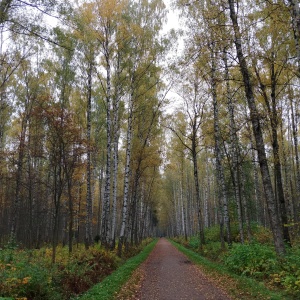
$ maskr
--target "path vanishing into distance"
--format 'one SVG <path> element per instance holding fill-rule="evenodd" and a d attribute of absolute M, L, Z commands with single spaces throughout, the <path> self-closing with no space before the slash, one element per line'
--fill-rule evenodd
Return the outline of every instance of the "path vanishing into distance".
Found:
<path fill-rule="evenodd" d="M 208 279 L 206 275 L 183 254 L 174 247 L 169 241 L 162 237 L 158 242 L 142 267 L 144 277 L 135 299 L 146 300 L 206 300 L 210 299 L 217 300 L 230 300 L 231 298 L 212 281 Z"/>

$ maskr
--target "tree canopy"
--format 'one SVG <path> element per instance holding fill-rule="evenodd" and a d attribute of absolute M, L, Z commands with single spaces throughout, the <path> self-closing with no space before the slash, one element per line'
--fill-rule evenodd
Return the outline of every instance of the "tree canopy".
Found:
<path fill-rule="evenodd" d="M 163 0 L 81 1 L 35 1 L 1 0 L 0 8 L 0 245 L 16 240 L 29 248 L 38 247 L 43 243 L 52 243 L 54 262 L 56 246 L 60 243 L 68 244 L 70 253 L 75 242 L 84 242 L 87 248 L 96 240 L 113 250 L 118 242 L 119 255 L 148 236 L 168 235 L 199 236 L 202 245 L 206 244 L 205 227 L 220 226 L 222 246 L 232 244 L 231 225 L 237 223 L 240 243 L 252 239 L 251 224 L 255 222 L 271 229 L 277 255 L 284 255 L 286 245 L 292 246 L 299 234 L 300 202 L 299 119 L 299 5 L 297 1 L 193 1 L 179 0 L 172 3 L 179 12 L 181 31 L 165 31 L 168 12 Z M 182 51 L 173 50 L 178 42 L 182 45 Z"/>

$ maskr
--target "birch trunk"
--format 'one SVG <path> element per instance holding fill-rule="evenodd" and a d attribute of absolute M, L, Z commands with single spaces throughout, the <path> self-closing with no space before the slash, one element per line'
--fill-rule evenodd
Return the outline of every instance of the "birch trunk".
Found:
<path fill-rule="evenodd" d="M 68 176 L 67 188 L 68 190 L 68 206 L 69 212 L 68 231 L 68 242 L 69 254 L 72 253 L 73 249 L 73 241 L 74 233 L 73 229 L 74 225 L 74 214 L 73 205 L 72 188 L 73 184 L 72 180 L 72 176 Z"/>
<path fill-rule="evenodd" d="M 184 236 L 186 241 L 187 241 L 188 237 L 187 230 L 186 209 L 187 205 L 188 197 L 187 193 L 185 191 L 187 190 L 185 182 L 186 182 L 184 174 L 184 157 L 182 157 L 181 166 L 182 164 L 181 171 L 181 200 L 182 208 L 181 206 L 182 214 L 182 227 Z M 184 196 L 185 195 L 187 196 Z"/>
<path fill-rule="evenodd" d="M 118 164 L 119 166 L 118 150 L 120 130 L 119 119 L 119 111 L 121 91 L 121 81 L 120 77 L 121 73 L 120 66 L 120 54 L 118 54 L 117 65 L 117 90 L 114 101 L 113 108 L 113 146 L 113 190 L 112 213 L 111 236 L 111 249 L 115 248 L 116 229 L 117 207 L 117 201 L 118 179 Z"/>
<path fill-rule="evenodd" d="M 86 182 L 87 186 L 86 199 L 86 208 L 85 231 L 85 247 L 88 248 L 92 243 L 92 205 L 91 182 L 91 115 L 92 81 L 92 77 L 93 63 L 89 62 L 88 74 L 87 91 L 87 110 L 86 114 L 87 122 L 87 126 L 86 130 L 88 147 L 87 148 L 87 164 L 86 168 L 87 176 Z"/>
<path fill-rule="evenodd" d="M 256 213 L 256 221 L 259 223 L 263 223 L 263 214 L 262 205 L 263 205 L 260 191 L 260 187 L 259 180 L 258 175 L 259 177 L 258 167 L 256 161 L 257 161 L 256 154 L 254 148 L 252 137 L 252 134 L 251 136 L 251 154 L 253 170 L 254 182 L 254 194 Z"/>
<path fill-rule="evenodd" d="M 292 9 L 292 23 L 294 34 L 295 43 L 296 49 L 297 60 L 298 68 L 298 72 L 297 76 L 300 77 L 300 11 L 299 4 L 298 0 L 289 0 L 290 5 Z"/>
<path fill-rule="evenodd" d="M 275 70 L 274 53 L 271 62 L 271 72 L 270 76 L 271 82 L 271 100 L 267 94 L 266 85 L 262 81 L 259 73 L 257 69 L 255 69 L 256 74 L 258 79 L 261 91 L 267 107 L 267 111 L 269 116 L 271 127 L 272 146 L 274 163 L 275 191 L 275 197 L 278 201 L 279 205 L 278 214 L 281 216 L 284 239 L 290 245 L 290 241 L 288 227 L 284 226 L 287 222 L 287 216 L 285 199 L 282 180 L 282 174 L 281 169 L 282 169 L 280 156 L 279 153 L 279 144 L 278 140 L 277 131 L 279 126 L 278 121 L 278 117 L 276 101 L 276 88 L 277 82 Z"/>
<path fill-rule="evenodd" d="M 289 172 L 290 166 L 289 158 L 291 157 L 291 156 L 289 152 L 289 148 L 285 146 L 285 141 L 282 137 L 281 141 L 281 145 L 283 153 L 282 152 L 283 158 L 283 170 L 284 176 L 283 174 L 284 180 L 284 192 L 285 194 L 287 207 L 288 221 L 289 222 L 294 219 L 294 210 L 291 191 L 289 189 L 289 185 L 291 181 L 291 173 Z M 284 130 L 285 131 L 283 122 L 281 122 L 280 131 L 281 129 L 281 135 L 283 138 L 284 134 Z M 290 128 L 290 121 L 288 116 L 288 128 L 289 128 Z M 288 129 L 288 131 L 287 136 L 289 136 L 289 131 L 290 129 Z"/>
<path fill-rule="evenodd" d="M 206 172 L 206 200 L 205 198 L 206 206 L 205 213 L 206 227 L 209 227 L 211 224 L 212 223 L 210 209 L 211 206 L 209 202 L 211 191 L 211 184 L 210 171 L 207 167 Z M 206 162 L 208 166 L 208 159 L 206 159 Z"/>
<path fill-rule="evenodd" d="M 124 191 L 122 211 L 121 226 L 119 238 L 118 249 L 118 256 L 122 256 L 122 251 L 123 245 L 125 241 L 125 230 L 127 226 L 128 209 L 129 195 L 129 186 L 130 172 L 131 152 L 131 148 L 133 131 L 132 127 L 133 123 L 133 98 L 132 100 L 133 95 L 131 95 L 129 106 L 128 121 L 127 133 L 126 142 L 126 160 L 125 164 L 124 185 Z"/>
<path fill-rule="evenodd" d="M 173 185 L 173 194 L 175 213 L 175 225 L 176 223 L 175 230 L 176 228 L 175 234 L 176 236 L 180 235 L 180 222 L 179 205 L 179 201 L 180 195 L 178 190 L 177 185 L 175 182 Z"/>
<path fill-rule="evenodd" d="M 101 215 L 103 211 L 103 190 L 103 186 L 104 170 L 104 166 L 101 166 L 100 173 L 98 176 L 99 193 L 98 204 L 97 221 L 97 238 L 100 238 L 101 233 L 101 229 L 102 221 Z"/>
<path fill-rule="evenodd" d="M 279 151 L 279 145 L 277 131 L 279 126 L 278 121 L 279 116 L 278 115 L 276 101 L 276 86 L 277 84 L 276 79 L 277 75 L 275 72 L 275 64 L 272 60 L 271 71 L 271 110 L 270 114 L 271 116 L 272 144 L 274 161 L 275 177 L 277 189 L 279 205 L 280 210 L 279 211 L 281 218 L 282 223 L 283 237 L 286 243 L 290 244 L 291 243 L 289 234 L 289 230 L 287 226 L 286 226 L 288 222 L 287 213 L 286 201 L 284 193 L 282 178 L 282 173 L 281 169 L 282 169 L 281 161 Z"/>
<path fill-rule="evenodd" d="M 112 125 L 111 116 L 111 67 L 109 43 L 110 32 L 110 28 L 109 26 L 105 28 L 106 34 L 106 39 L 104 48 L 106 65 L 106 132 L 107 139 L 106 152 L 107 150 L 106 157 L 106 174 L 105 181 L 104 198 L 104 202 L 102 222 L 102 227 L 101 242 L 105 247 L 109 247 L 110 237 L 110 208 L 111 186 L 111 154 L 112 150 L 111 135 L 111 129 Z"/>
<path fill-rule="evenodd" d="M 230 221 L 228 209 L 228 201 L 226 191 L 224 172 L 222 164 L 222 151 L 220 131 L 219 124 L 219 111 L 217 97 L 216 72 L 215 54 L 214 43 L 212 43 L 211 58 L 211 86 L 213 102 L 214 114 L 214 128 L 215 148 L 216 168 L 218 183 L 218 193 L 219 203 L 221 214 L 221 233 L 222 231 L 223 218 L 227 236 L 227 241 L 228 245 L 231 245 L 231 238 Z M 221 242 L 223 242 L 223 238 L 221 236 Z"/>
<path fill-rule="evenodd" d="M 199 236 L 200 240 L 200 244 L 199 246 L 201 250 L 202 248 L 205 243 L 205 238 L 203 224 L 203 215 L 201 203 L 200 191 L 199 182 L 198 169 L 197 154 L 196 147 L 197 147 L 195 139 L 193 139 L 192 142 L 192 152 L 193 168 L 195 185 L 196 199 L 198 215 Z M 194 126 L 197 125 L 195 121 Z"/>
<path fill-rule="evenodd" d="M 285 249 L 281 222 L 276 209 L 276 204 L 272 185 L 270 175 L 263 137 L 259 114 L 256 106 L 250 74 L 242 47 L 242 40 L 236 12 L 235 13 L 234 1 L 228 0 L 230 12 L 230 17 L 232 22 L 234 33 L 234 40 L 240 69 L 243 79 L 246 97 L 250 113 L 250 117 L 254 134 L 262 178 L 266 200 L 270 221 L 271 228 L 273 235 L 275 247 L 277 254 L 281 255 L 285 253 Z"/>
<path fill-rule="evenodd" d="M 137 227 L 138 207 L 139 202 L 138 195 L 138 190 L 139 186 L 140 170 L 141 160 L 139 160 L 138 165 L 134 179 L 133 186 L 133 193 L 131 205 L 131 246 L 136 245 L 138 244 L 137 237 Z"/>
<path fill-rule="evenodd" d="M 239 161 L 240 157 L 239 148 L 239 144 L 237 134 L 237 130 L 234 117 L 234 105 L 232 101 L 232 98 L 229 83 L 229 73 L 228 66 L 226 48 L 223 51 L 223 59 L 225 67 L 225 79 L 226 83 L 227 103 L 229 115 L 230 123 L 230 139 L 231 145 L 230 143 L 232 162 L 233 176 L 233 181 L 235 197 L 237 208 L 238 219 L 240 239 L 242 244 L 244 243 L 243 215 L 242 212 L 242 199 L 241 186 L 242 184 L 240 176 L 240 166 Z"/>
<path fill-rule="evenodd" d="M 300 164 L 299 155 L 298 134 L 297 121 L 296 117 L 297 115 L 295 111 L 295 106 L 293 101 L 291 97 L 290 98 L 291 115 L 292 129 L 292 136 L 294 147 L 295 156 L 296 168 L 296 199 L 299 199 L 300 199 Z M 296 211 L 300 211 L 300 206 L 299 201 L 296 204 Z M 297 216 L 297 221 L 299 220 L 299 216 Z"/>

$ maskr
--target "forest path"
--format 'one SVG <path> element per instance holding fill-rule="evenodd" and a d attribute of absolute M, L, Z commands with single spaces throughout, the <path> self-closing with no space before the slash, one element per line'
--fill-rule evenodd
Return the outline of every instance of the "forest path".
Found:
<path fill-rule="evenodd" d="M 158 242 L 146 261 L 142 266 L 142 270 L 144 278 L 136 296 L 135 299 L 146 300 L 206 300 L 210 299 L 215 300 L 230 300 L 230 297 L 223 291 L 212 281 L 207 278 L 205 274 L 184 255 L 175 248 L 170 242 L 163 238 L 161 238 Z"/>

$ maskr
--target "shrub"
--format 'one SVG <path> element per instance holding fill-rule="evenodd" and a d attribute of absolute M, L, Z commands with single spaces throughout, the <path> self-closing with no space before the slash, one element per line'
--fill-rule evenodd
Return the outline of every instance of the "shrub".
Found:
<path fill-rule="evenodd" d="M 55 279 L 57 283 L 61 288 L 61 292 L 65 299 L 69 299 L 72 295 L 73 296 L 83 293 L 93 285 L 99 282 L 108 275 L 112 273 L 116 269 L 118 265 L 118 259 L 116 255 L 108 251 L 103 250 L 96 246 L 86 251 L 82 252 L 74 253 L 70 258 L 66 265 L 59 265 L 60 270 Z"/>
<path fill-rule="evenodd" d="M 189 241 L 184 239 L 186 238 L 183 236 L 175 236 L 177 237 L 173 237 L 172 240 L 177 243 L 186 246 L 184 247 L 188 247 L 189 245 Z"/>
<path fill-rule="evenodd" d="M 272 233 L 269 229 L 255 223 L 252 223 L 251 226 L 252 237 L 254 241 L 255 241 L 262 244 L 267 244 L 271 245 L 273 244 L 273 240 Z"/>
<path fill-rule="evenodd" d="M 188 242 L 188 247 L 194 250 L 198 250 L 199 248 L 200 242 L 199 237 L 195 236 L 194 236 L 190 237 L 190 238 Z"/>
<path fill-rule="evenodd" d="M 219 242 L 220 240 L 220 226 L 218 225 L 216 225 L 205 229 L 205 236 L 206 242 Z"/>
<path fill-rule="evenodd" d="M 221 261 L 223 257 L 227 250 L 228 249 L 222 249 L 221 244 L 220 242 L 211 242 L 204 245 L 203 252 L 202 254 L 207 258 L 214 261 Z"/>
<path fill-rule="evenodd" d="M 24 251 L 18 251 L 10 257 L 10 263 L 5 263 L 4 259 L 0 265 L 0 296 L 23 297 L 30 299 L 51 299 L 49 293 L 51 292 L 51 288 L 49 284 L 51 281 L 51 275 L 44 265 L 34 262 L 29 261 L 25 256 L 26 252 Z"/>
<path fill-rule="evenodd" d="M 281 268 L 280 272 L 275 273 L 271 275 L 271 283 L 278 286 L 282 286 L 289 294 L 295 296 L 298 300 L 300 297 L 300 248 L 293 248 L 288 250 L 288 254 L 283 258 L 279 259 L 280 268 Z"/>
<path fill-rule="evenodd" d="M 269 246 L 263 245 L 256 243 L 252 243 L 248 244 L 234 244 L 232 248 L 226 256 L 225 255 L 224 262 L 229 269 L 237 274 L 247 275 L 259 279 L 269 275 L 275 272 L 276 270 L 277 263 L 275 251 Z"/>
<path fill-rule="evenodd" d="M 50 264 L 51 256 L 51 249 L 47 248 L 31 251 L 7 249 L 0 251 L 0 296 L 5 297 L 10 296 L 16 298 L 23 297 L 29 299 L 47 299 L 49 300 L 68 299 L 72 296 L 82 293 L 88 289 L 94 284 L 99 282 L 117 268 L 118 263 L 118 259 L 116 255 L 99 247 L 95 246 L 86 251 L 84 248 L 75 249 L 73 254 L 69 256 L 67 248 L 58 247 L 58 251 L 57 255 L 58 259 L 57 263 L 53 265 Z"/>

